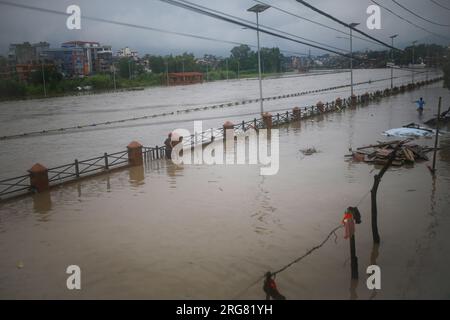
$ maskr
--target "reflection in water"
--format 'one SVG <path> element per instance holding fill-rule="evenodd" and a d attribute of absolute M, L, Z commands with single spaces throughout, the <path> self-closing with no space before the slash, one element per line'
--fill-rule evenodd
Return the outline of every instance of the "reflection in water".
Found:
<path fill-rule="evenodd" d="M 144 166 L 142 165 L 138 165 L 140 166 L 134 166 L 129 168 L 129 178 L 131 186 L 136 187 L 138 187 L 144 184 L 145 184 L 144 179 L 145 178 L 144 171 Z"/>
<path fill-rule="evenodd" d="M 350 300 L 356 300 L 358 299 L 357 290 L 359 282 L 359 279 L 355 279 L 351 278 L 350 285 Z"/>
<path fill-rule="evenodd" d="M 176 189 L 177 185 L 177 177 L 179 177 L 183 176 L 183 174 L 184 166 L 175 164 L 171 161 L 167 161 L 166 164 L 166 170 L 168 177 L 169 187 L 173 189 Z"/>
<path fill-rule="evenodd" d="M 379 250 L 380 244 L 373 243 L 372 249 L 370 257 L 370 265 L 377 265 L 377 259 L 379 255 Z M 375 289 L 373 289 L 371 294 L 369 298 L 371 300 L 377 297 L 377 290 Z"/>
<path fill-rule="evenodd" d="M 49 191 L 45 191 L 47 192 L 37 193 L 32 195 L 34 212 L 39 214 L 39 221 L 46 222 L 50 220 L 50 212 L 52 208 L 52 206 L 51 195 Z"/>
<path fill-rule="evenodd" d="M 256 219 L 253 224 L 254 232 L 262 235 L 266 234 L 270 234 L 274 232 L 269 226 L 270 221 L 282 229 L 282 225 L 279 218 L 275 214 L 277 208 L 273 207 L 271 203 L 271 200 L 269 191 L 265 189 L 264 185 L 266 176 L 262 175 L 260 183 L 258 185 L 258 192 L 256 196 L 256 200 L 257 204 L 256 206 L 256 211 L 250 216 Z"/>

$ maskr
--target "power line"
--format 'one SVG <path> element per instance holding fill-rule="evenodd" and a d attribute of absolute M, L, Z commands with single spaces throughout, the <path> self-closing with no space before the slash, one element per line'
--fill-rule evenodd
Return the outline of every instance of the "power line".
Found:
<path fill-rule="evenodd" d="M 258 30 L 263 33 L 276 37 L 294 42 L 315 48 L 349 58 L 349 55 L 338 51 L 326 48 L 313 44 L 299 40 L 294 39 L 265 29 L 258 28 L 253 25 L 246 23 L 242 22 L 204 10 L 191 6 L 187 4 L 171 0 L 158 0 L 164 2 L 168 4 L 182 8 L 204 15 L 209 16 L 216 19 L 224 21 L 254 30 Z"/>
<path fill-rule="evenodd" d="M 270 7 L 276 10 L 281 12 L 292 16 L 312 23 L 334 31 L 338 32 L 347 36 L 351 35 L 350 34 L 346 32 L 319 22 L 310 19 L 299 15 L 288 11 L 279 7 L 257 0 L 252 0 L 258 3 L 266 5 L 270 5 Z M 370 43 L 379 45 L 379 43 L 365 38 L 354 35 L 353 36 L 353 37 Z"/>
<path fill-rule="evenodd" d="M 428 30 L 423 27 L 416 24 L 398 14 L 393 11 L 385 6 L 384 6 L 380 4 L 376 1 L 374 0 L 370 0 L 374 3 L 387 11 L 400 19 L 430 34 L 443 38 L 448 40 L 450 38 L 436 33 Z"/>
<path fill-rule="evenodd" d="M 305 1 L 301 0 L 296 0 L 296 1 L 305 6 L 318 13 L 327 17 L 332 20 L 353 30 L 363 35 L 368 38 L 373 40 L 389 48 L 394 49 L 400 51 L 404 51 L 402 50 L 394 47 L 380 40 L 373 37 L 362 31 L 350 26 L 350 25 L 329 14 L 311 5 Z"/>
<path fill-rule="evenodd" d="M 314 43 L 324 46 L 332 48 L 337 50 L 346 51 L 345 49 L 339 48 L 320 42 L 316 41 L 296 35 L 277 29 L 261 24 L 258 26 L 263 27 L 270 30 L 291 36 Z M 184 0 L 177 0 L 179 1 L 206 10 L 219 14 L 232 18 L 237 19 L 246 23 L 249 23 L 255 25 L 257 24 L 252 21 L 251 21 L 235 16 L 216 10 L 207 7 L 194 3 Z"/>
<path fill-rule="evenodd" d="M 430 20 L 419 15 L 413 11 L 409 9 L 395 0 L 393 0 L 391 1 L 408 12 L 421 19 L 425 21 L 438 26 L 449 27 L 450 27 L 450 25 L 446 24 L 438 23 Z"/>
<path fill-rule="evenodd" d="M 450 8 L 446 7 L 434 0 L 430 0 L 431 2 L 437 5 L 442 8 L 447 9 L 445 10 L 450 10 Z"/>

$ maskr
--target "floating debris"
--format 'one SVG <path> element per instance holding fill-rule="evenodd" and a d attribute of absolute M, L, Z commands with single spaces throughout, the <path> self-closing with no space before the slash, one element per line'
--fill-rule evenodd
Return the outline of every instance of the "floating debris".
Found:
<path fill-rule="evenodd" d="M 311 155 L 318 152 L 317 151 L 314 147 L 310 147 L 312 148 L 302 149 L 299 151 L 301 152 L 305 155 L 307 156 Z"/>
<path fill-rule="evenodd" d="M 450 123 L 450 107 L 445 111 L 440 114 L 439 121 L 441 124 L 445 124 Z M 436 117 L 426 121 L 425 124 L 435 126 L 437 123 L 437 117 Z"/>
<path fill-rule="evenodd" d="M 354 162 L 362 162 L 374 164 L 383 165 L 387 163 L 392 152 L 397 145 L 401 143 L 401 148 L 397 151 L 396 156 L 392 163 L 393 166 L 402 166 L 406 164 L 413 164 L 418 161 L 428 161 L 429 159 L 426 153 L 433 151 L 435 148 L 409 143 L 412 141 L 408 139 L 409 140 L 400 141 L 380 142 L 377 144 L 360 147 L 355 151 L 349 150 L 353 153 L 345 156 L 347 157 L 351 157 Z"/>

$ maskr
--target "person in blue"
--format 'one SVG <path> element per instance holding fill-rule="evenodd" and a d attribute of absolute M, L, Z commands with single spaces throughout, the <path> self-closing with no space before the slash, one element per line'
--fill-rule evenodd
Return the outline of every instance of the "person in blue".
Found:
<path fill-rule="evenodd" d="M 414 102 L 417 103 L 418 107 L 417 109 L 419 112 L 423 112 L 424 107 L 425 103 L 425 102 L 421 96 L 420 99 Z"/>

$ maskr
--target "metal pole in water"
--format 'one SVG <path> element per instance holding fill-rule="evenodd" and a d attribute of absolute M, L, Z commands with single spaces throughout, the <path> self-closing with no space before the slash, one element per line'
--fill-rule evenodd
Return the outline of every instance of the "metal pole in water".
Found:
<path fill-rule="evenodd" d="M 442 98 L 440 97 L 439 96 L 438 111 L 437 121 L 436 128 L 435 142 L 434 146 L 433 161 L 432 169 L 433 175 L 435 172 L 436 160 L 436 156 L 438 144 L 439 128 L 439 124 L 441 108 L 441 102 Z"/>
<path fill-rule="evenodd" d="M 351 266 L 351 275 L 352 279 L 358 279 L 358 259 L 356 255 L 356 247 L 355 236 L 353 233 L 350 238 L 350 246 Z"/>
<path fill-rule="evenodd" d="M 258 12 L 256 12 L 257 28 L 257 37 L 258 57 L 258 65 L 259 81 L 260 101 L 260 111 L 262 115 L 263 113 L 263 97 L 262 88 L 261 69 L 261 65 L 260 46 L 259 27 L 259 23 Z"/>

